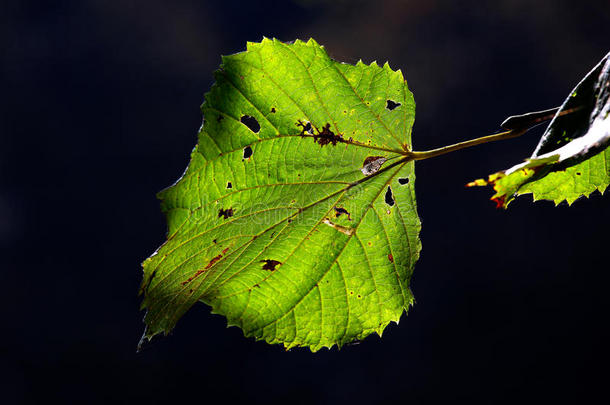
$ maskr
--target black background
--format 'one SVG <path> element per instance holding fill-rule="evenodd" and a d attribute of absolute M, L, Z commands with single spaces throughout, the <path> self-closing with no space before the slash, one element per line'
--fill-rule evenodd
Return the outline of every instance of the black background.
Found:
<path fill-rule="evenodd" d="M 394 70 L 401 67 L 418 104 L 413 138 L 416 149 L 422 150 L 492 133 L 506 116 L 556 106 L 609 49 L 610 9 L 606 1 L 320 1 L 60 1 L 38 2 L 24 0 L 3 2 L 0 8 L 1 101 L 0 118 L 0 316 L 0 403 L 80 402 L 153 403 L 174 400 L 193 403 L 244 401 L 252 403 L 433 403 L 441 401 L 479 403 L 585 401 L 604 394 L 608 378 L 608 320 L 610 281 L 607 259 L 610 197 L 596 194 L 569 207 L 521 197 L 506 212 L 495 209 L 487 189 L 464 189 L 465 182 L 517 163 L 533 150 L 541 130 L 521 139 L 486 145 L 417 164 L 416 186 L 424 247 L 411 284 L 418 303 L 398 325 L 389 325 L 382 339 L 372 336 L 358 345 L 314 353 L 301 349 L 289 351 L 248 339 L 203 305 L 194 306 L 172 333 L 139 354 L 135 350 L 143 328 L 137 291 L 141 277 L 140 263 L 164 240 L 165 224 L 154 193 L 175 181 L 186 166 L 201 120 L 200 106 L 222 55 L 242 51 L 246 41 L 259 41 L 265 36 L 286 40 L 316 38 L 335 59 L 351 63 L 389 60 Z"/>

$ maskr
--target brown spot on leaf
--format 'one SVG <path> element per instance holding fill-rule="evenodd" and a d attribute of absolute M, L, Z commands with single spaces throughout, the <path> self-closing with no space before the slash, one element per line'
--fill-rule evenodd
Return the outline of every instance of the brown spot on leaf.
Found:
<path fill-rule="evenodd" d="M 370 156 L 364 159 L 363 166 L 367 166 L 366 165 L 371 163 L 371 162 L 384 158 L 381 156 Z"/>
<path fill-rule="evenodd" d="M 390 254 L 392 253 L 388 254 L 388 258 L 391 263 L 394 263 L 394 259 L 392 254 Z"/>
<path fill-rule="evenodd" d="M 265 270 L 274 271 L 276 270 L 276 266 L 281 265 L 282 263 L 276 260 L 270 259 L 265 259 L 267 260 L 262 260 L 261 263 L 265 263 L 262 268 Z"/>
<path fill-rule="evenodd" d="M 363 163 L 363 167 L 360 169 L 364 176 L 368 176 L 373 174 L 379 171 L 381 167 L 387 160 L 384 156 L 370 156 L 365 159 Z"/>
<path fill-rule="evenodd" d="M 223 255 L 230 249 L 228 248 L 227 248 L 222 251 L 222 253 L 212 258 L 205 267 L 205 268 L 199 270 L 185 281 L 181 282 L 181 285 L 185 285 L 189 283 L 202 274 L 210 268 L 223 257 Z M 190 292 L 192 293 L 192 289 Z"/>
<path fill-rule="evenodd" d="M 314 142 L 319 144 L 321 147 L 331 143 L 336 146 L 337 142 L 342 142 L 343 140 L 341 134 L 334 134 L 330 129 L 330 125 L 328 122 L 322 129 L 322 131 L 318 131 L 318 133 L 314 135 Z"/>
<path fill-rule="evenodd" d="M 216 262 L 222 258 L 222 254 L 220 254 L 211 259 L 209 263 L 208 263 L 204 269 L 205 270 L 206 270 L 212 267 Z M 200 272 L 202 271 L 201 269 Z"/>
<path fill-rule="evenodd" d="M 335 229 L 336 230 L 349 236 L 353 235 L 355 231 L 355 229 L 350 227 L 346 227 L 339 225 L 335 224 L 327 218 L 323 218 L 323 223 Z"/>
<path fill-rule="evenodd" d="M 219 211 L 218 216 L 219 218 L 222 217 L 225 219 L 226 219 L 234 215 L 234 212 L 232 208 L 224 209 L 221 208 Z"/>

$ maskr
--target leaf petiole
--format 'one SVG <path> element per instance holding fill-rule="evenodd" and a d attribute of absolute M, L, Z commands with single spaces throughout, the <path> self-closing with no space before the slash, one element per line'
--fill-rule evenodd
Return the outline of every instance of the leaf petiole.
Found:
<path fill-rule="evenodd" d="M 528 113 L 521 115 L 509 117 L 500 125 L 508 130 L 502 132 L 442 147 L 427 151 L 413 151 L 405 155 L 410 157 L 414 160 L 423 160 L 453 152 L 459 150 L 486 143 L 519 137 L 535 126 L 545 121 L 552 120 L 557 114 L 558 108 L 554 108 L 547 110 Z M 557 115 L 561 116 L 573 113 L 582 109 L 582 106 L 562 111 Z"/>
<path fill-rule="evenodd" d="M 474 146 L 490 142 L 513 138 L 523 135 L 529 129 L 523 129 L 519 130 L 510 130 L 462 142 L 426 151 L 414 151 L 410 152 L 410 157 L 414 160 L 424 160 Z"/>

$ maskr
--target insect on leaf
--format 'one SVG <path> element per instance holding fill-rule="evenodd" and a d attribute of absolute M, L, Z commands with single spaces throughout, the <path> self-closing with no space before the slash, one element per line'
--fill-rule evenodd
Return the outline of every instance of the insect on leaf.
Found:
<path fill-rule="evenodd" d="M 610 182 L 610 83 L 610 53 L 576 86 L 567 98 L 547 128 L 532 156 L 524 162 L 504 171 L 493 174 L 486 179 L 475 180 L 468 186 L 478 186 L 491 185 L 497 193 L 491 198 L 501 207 L 506 208 L 511 201 L 519 195 L 532 193 L 535 201 L 543 199 L 553 201 L 557 204 L 565 200 L 569 205 L 582 196 L 588 196 L 596 190 L 603 193 Z"/>
<path fill-rule="evenodd" d="M 143 341 L 161 333 L 168 333 L 187 310 L 199 301 L 210 305 L 214 313 L 225 315 L 230 326 L 239 326 L 247 336 L 288 347 L 309 346 L 313 351 L 381 333 L 389 322 L 398 320 L 414 301 L 408 285 L 421 248 L 419 237 L 420 223 L 416 211 L 413 162 L 402 158 L 409 146 L 415 110 L 414 101 L 401 72 L 375 63 L 350 65 L 336 62 L 313 40 L 288 44 L 266 38 L 260 43 L 248 43 L 246 52 L 223 57 L 221 68 L 215 74 L 216 81 L 201 107 L 205 118 L 186 173 L 172 186 L 158 194 L 168 222 L 167 241 L 143 264 L 144 276 L 141 288 L 146 327 Z M 387 204 L 387 192 L 391 190 L 392 204 Z"/>

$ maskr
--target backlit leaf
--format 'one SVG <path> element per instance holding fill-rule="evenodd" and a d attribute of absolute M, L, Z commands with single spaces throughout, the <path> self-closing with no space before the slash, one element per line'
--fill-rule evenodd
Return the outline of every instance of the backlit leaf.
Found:
<path fill-rule="evenodd" d="M 309 346 L 312 350 L 344 344 L 376 332 L 380 335 L 388 322 L 397 321 L 414 300 L 408 285 L 421 248 L 414 192 L 414 163 L 402 155 L 409 149 L 415 109 L 413 97 L 400 71 L 394 71 L 387 65 L 345 64 L 333 61 L 315 41 L 289 43 L 265 39 L 260 43 L 248 43 L 246 52 L 223 57 L 220 70 L 215 73 L 216 82 L 201 105 L 205 120 L 186 172 L 174 185 L 158 194 L 168 221 L 168 240 L 145 262 L 141 291 L 144 295 L 142 307 L 146 309 L 144 341 L 161 332 L 167 333 L 190 307 L 200 300 L 211 306 L 214 313 L 225 315 L 229 325 L 239 326 L 246 335 L 288 347 Z"/>

